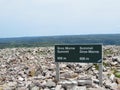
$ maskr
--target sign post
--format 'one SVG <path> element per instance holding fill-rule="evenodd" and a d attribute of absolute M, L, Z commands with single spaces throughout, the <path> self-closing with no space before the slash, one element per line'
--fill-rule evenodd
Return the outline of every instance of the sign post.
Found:
<path fill-rule="evenodd" d="M 99 85 L 102 86 L 103 86 L 102 81 L 102 77 L 103 67 L 102 69 L 103 66 L 101 62 L 99 65 Z"/>
<path fill-rule="evenodd" d="M 59 70 L 59 64 L 60 63 L 56 62 L 56 78 L 57 82 L 58 82 L 60 78 L 59 77 L 60 73 L 59 72 L 60 68 Z"/>
<path fill-rule="evenodd" d="M 56 72 L 57 76 L 56 74 L 56 79 L 59 80 L 59 62 L 68 62 L 83 63 L 98 63 L 99 65 L 99 83 L 102 87 L 102 69 L 103 71 L 102 66 L 102 45 L 100 44 L 91 44 L 89 45 L 55 45 L 55 56 L 56 68 Z"/>

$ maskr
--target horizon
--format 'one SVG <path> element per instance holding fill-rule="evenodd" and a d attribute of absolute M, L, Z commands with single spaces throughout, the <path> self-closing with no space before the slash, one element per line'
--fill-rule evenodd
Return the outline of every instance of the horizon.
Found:
<path fill-rule="evenodd" d="M 120 4 L 119 6 L 120 1 L 116 0 L 103 0 L 99 1 L 93 0 L 89 1 L 89 0 L 62 0 L 43 0 L 45 1 L 39 0 L 34 0 L 30 1 L 28 0 L 24 1 L 24 0 L 17 1 L 1 0 L 0 3 L 0 13 L 1 11 L 0 18 L 0 38 L 24 37 L 28 37 L 47 36 L 52 36 L 71 35 L 81 35 L 100 34 L 119 34 L 120 32 L 120 14 L 119 9 L 120 11 Z"/>
<path fill-rule="evenodd" d="M 89 36 L 90 35 L 90 36 L 94 35 L 92 36 L 97 35 L 120 35 L 120 33 L 109 33 L 111 34 L 86 34 L 74 35 L 55 35 L 43 36 L 27 36 L 15 37 L 3 37 L 1 38 L 0 36 L 0 39 L 5 39 L 18 38 L 30 38 L 43 37 L 56 37 L 69 36 Z"/>

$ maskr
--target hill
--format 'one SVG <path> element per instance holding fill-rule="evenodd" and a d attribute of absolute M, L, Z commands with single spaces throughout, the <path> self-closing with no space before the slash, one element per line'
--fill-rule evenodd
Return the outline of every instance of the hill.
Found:
<path fill-rule="evenodd" d="M 87 44 L 92 43 L 103 43 L 103 45 L 120 45 L 120 34 L 96 34 L 92 35 L 73 35 L 57 36 L 48 36 L 32 37 L 27 37 L 11 38 L 0 38 L 0 48 L 13 47 L 32 47 L 47 46 L 52 46 L 56 44 L 80 44 L 89 43 Z"/>

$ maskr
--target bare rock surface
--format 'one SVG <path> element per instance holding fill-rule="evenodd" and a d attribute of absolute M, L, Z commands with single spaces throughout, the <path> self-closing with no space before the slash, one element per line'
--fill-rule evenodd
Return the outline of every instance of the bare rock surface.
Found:
<path fill-rule="evenodd" d="M 77 63 L 60 63 L 60 80 L 58 83 L 55 78 L 56 74 L 56 67 L 54 57 L 54 48 L 52 47 L 45 47 L 25 48 L 12 48 L 0 49 L 0 90 L 120 90 L 120 46 L 104 46 L 103 49 L 104 52 L 103 57 L 103 87 L 100 87 L 99 84 L 98 74 L 99 74 L 98 70 L 98 66 L 97 64 Z"/>

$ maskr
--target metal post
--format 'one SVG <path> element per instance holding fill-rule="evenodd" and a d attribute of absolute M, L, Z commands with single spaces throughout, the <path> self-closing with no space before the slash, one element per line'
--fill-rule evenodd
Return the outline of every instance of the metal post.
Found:
<path fill-rule="evenodd" d="M 102 81 L 103 83 L 102 77 L 103 67 L 102 63 L 99 63 L 99 84 L 102 88 L 103 84 Z"/>
<path fill-rule="evenodd" d="M 56 79 L 58 83 L 59 79 L 59 73 L 60 75 L 59 70 L 59 64 L 60 63 L 56 62 Z"/>

